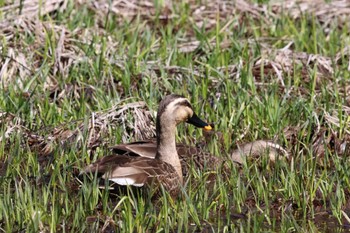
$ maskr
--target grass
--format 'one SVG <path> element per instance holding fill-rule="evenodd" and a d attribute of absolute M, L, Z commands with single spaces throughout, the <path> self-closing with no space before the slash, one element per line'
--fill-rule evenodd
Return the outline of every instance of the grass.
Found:
<path fill-rule="evenodd" d="M 195 231 L 224 232 L 298 231 L 305 232 L 336 228 L 340 230 L 349 225 L 345 217 L 349 214 L 349 159 L 348 155 L 349 127 L 347 87 L 349 82 L 348 61 L 348 23 L 335 16 L 328 22 L 327 9 L 321 14 L 309 4 L 309 10 L 292 17 L 290 12 L 298 6 L 282 9 L 281 5 L 274 5 L 278 11 L 272 12 L 272 2 L 260 1 L 257 9 L 250 2 L 247 7 L 256 11 L 248 11 L 235 4 L 219 2 L 221 13 L 216 12 L 217 6 L 207 2 L 179 2 L 168 8 L 163 1 L 142 1 L 147 4 L 135 3 L 136 11 L 129 5 L 118 5 L 119 13 L 113 11 L 108 1 L 104 5 L 68 1 L 66 8 L 59 4 L 48 14 L 28 18 L 14 10 L 5 10 L 1 13 L 0 78 L 1 82 L 0 109 L 0 184 L 0 232 L 27 232 L 92 232 L 96 231 L 145 232 L 191 232 Z M 183 200 L 172 200 L 165 192 L 158 204 L 132 195 L 116 198 L 107 191 L 98 189 L 96 182 L 87 182 L 76 188 L 75 175 L 87 164 L 108 153 L 106 146 L 149 137 L 154 131 L 154 116 L 159 100 L 167 93 L 183 94 L 189 98 L 199 116 L 215 124 L 215 128 L 222 132 L 223 140 L 215 139 L 205 148 L 218 156 L 226 156 L 236 144 L 262 139 L 274 139 L 291 152 L 291 161 L 278 160 L 273 165 L 266 157 L 248 161 L 241 167 L 230 164 L 228 175 L 219 170 L 214 174 L 215 180 L 209 186 L 206 182 L 210 172 L 193 169 L 183 191 Z M 178 130 L 178 141 L 201 141 L 202 133 L 190 126 L 180 126 Z M 143 132 L 135 131 L 141 120 L 149 120 Z M 144 100 L 145 105 L 122 109 L 124 105 Z M 332 5 L 322 4 L 321 9 L 337 8 L 337 1 Z M 328 217 L 325 226 L 319 217 L 324 215 Z M 6 7 L 12 3 L 0 1 L 0 7 Z M 267 14 L 261 9 L 267 5 Z M 93 117 L 96 125 L 90 126 Z"/>

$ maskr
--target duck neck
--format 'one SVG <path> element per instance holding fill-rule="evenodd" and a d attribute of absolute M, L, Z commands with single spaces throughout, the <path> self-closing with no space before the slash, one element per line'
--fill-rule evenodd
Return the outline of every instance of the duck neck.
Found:
<path fill-rule="evenodd" d="M 180 179 L 180 182 L 183 183 L 183 177 L 181 164 L 177 153 L 176 146 L 175 134 L 176 132 L 176 125 L 169 124 L 169 122 L 164 122 L 164 124 L 158 120 L 157 123 L 157 150 L 156 159 L 159 159 L 173 166 L 175 169 Z"/>

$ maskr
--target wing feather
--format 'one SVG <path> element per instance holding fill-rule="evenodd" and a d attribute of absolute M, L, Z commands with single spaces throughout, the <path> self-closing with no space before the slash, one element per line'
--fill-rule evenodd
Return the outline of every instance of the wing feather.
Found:
<path fill-rule="evenodd" d="M 124 154 L 132 156 L 138 156 L 150 158 L 155 158 L 156 152 L 157 151 L 156 144 L 154 141 L 140 141 L 136 142 L 132 142 L 134 143 L 116 145 L 112 147 L 109 148 L 113 150 L 113 152 L 120 154 Z"/>
<path fill-rule="evenodd" d="M 165 162 L 159 160 L 143 157 L 133 157 L 122 155 L 110 155 L 102 158 L 89 166 L 85 169 L 85 172 L 90 173 L 96 173 L 100 174 L 101 178 L 111 181 L 118 185 L 124 186 L 129 185 L 137 187 L 141 187 L 146 185 L 155 188 L 161 185 L 167 190 L 172 193 L 176 193 L 179 189 L 180 179 L 176 171 L 173 166 Z"/>

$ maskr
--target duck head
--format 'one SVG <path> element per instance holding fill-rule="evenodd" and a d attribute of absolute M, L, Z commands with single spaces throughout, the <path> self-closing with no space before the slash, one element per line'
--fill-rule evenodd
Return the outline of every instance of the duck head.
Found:
<path fill-rule="evenodd" d="M 207 123 L 200 119 L 194 111 L 189 101 L 184 97 L 180 95 L 172 94 L 165 96 L 161 102 L 160 102 L 158 111 L 157 116 L 157 129 L 165 128 L 168 126 L 175 126 L 182 122 L 188 123 L 200 128 L 204 128 L 211 131 L 211 126 Z"/>

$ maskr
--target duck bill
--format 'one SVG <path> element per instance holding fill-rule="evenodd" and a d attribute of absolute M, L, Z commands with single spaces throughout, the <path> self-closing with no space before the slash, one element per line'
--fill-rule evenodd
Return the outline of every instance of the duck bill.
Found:
<path fill-rule="evenodd" d="M 190 117 L 187 121 L 187 123 L 189 123 L 197 127 L 207 129 L 205 130 L 210 130 L 213 128 L 210 125 L 202 120 L 194 113 L 191 118 Z"/>

